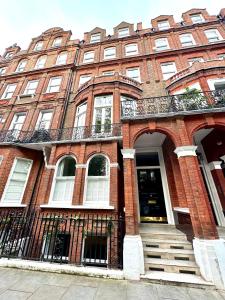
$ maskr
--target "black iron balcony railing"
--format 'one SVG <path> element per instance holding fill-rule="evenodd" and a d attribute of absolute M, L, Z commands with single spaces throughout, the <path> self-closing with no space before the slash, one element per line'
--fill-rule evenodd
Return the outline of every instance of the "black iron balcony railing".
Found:
<path fill-rule="evenodd" d="M 82 140 L 95 139 L 100 139 L 121 137 L 122 133 L 121 132 L 121 124 L 106 124 L 102 125 L 84 126 L 72 128 L 54 129 L 45 129 L 29 131 L 15 130 L 0 131 L 0 143 L 30 143 L 63 142 L 74 142 Z"/>
<path fill-rule="evenodd" d="M 225 90 L 215 90 L 217 91 L 199 92 L 189 93 L 176 95 L 157 97 L 148 98 L 144 98 L 139 100 L 129 100 L 122 101 L 121 106 L 121 115 L 122 119 L 136 119 L 154 117 L 167 117 L 171 115 L 175 115 L 190 114 L 215 111 L 220 111 L 225 110 Z"/>

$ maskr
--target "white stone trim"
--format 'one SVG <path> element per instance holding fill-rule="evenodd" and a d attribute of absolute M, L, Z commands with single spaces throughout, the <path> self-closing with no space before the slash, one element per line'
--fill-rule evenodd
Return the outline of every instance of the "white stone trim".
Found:
<path fill-rule="evenodd" d="M 118 163 L 110 163 L 110 168 L 120 168 L 120 167 Z"/>
<path fill-rule="evenodd" d="M 114 206 L 108 206 L 98 205 L 100 206 L 94 205 L 66 205 L 65 203 L 60 205 L 61 204 L 54 205 L 56 204 L 49 203 L 51 204 L 46 204 L 40 205 L 40 208 L 50 208 L 67 209 L 86 209 L 103 210 L 114 210 Z"/>
<path fill-rule="evenodd" d="M 46 169 L 55 169 L 56 167 L 56 165 L 49 165 L 48 162 L 50 155 L 49 151 L 47 150 L 50 150 L 46 147 L 42 147 L 42 148 L 44 159 Z"/>
<path fill-rule="evenodd" d="M 139 280 L 140 279 L 140 275 L 145 273 L 144 268 L 144 256 L 142 240 L 140 235 L 125 235 L 124 239 L 123 258 L 123 268 L 125 279 L 135 280 Z"/>
<path fill-rule="evenodd" d="M 197 156 L 196 152 L 197 148 L 197 146 L 193 145 L 189 145 L 187 146 L 183 146 L 177 147 L 174 151 L 174 153 L 176 153 L 178 158 L 188 156 Z"/>
<path fill-rule="evenodd" d="M 3 202 L 5 203 L 1 202 L 0 205 L 0 207 L 22 207 L 20 208 L 24 207 L 28 207 L 27 206 L 26 204 L 14 203 L 9 203 Z"/>
<path fill-rule="evenodd" d="M 225 250 L 225 239 L 207 240 L 195 238 L 193 241 L 193 245 L 196 263 L 197 263 L 200 269 L 201 274 L 206 281 L 211 281 L 219 288 L 225 289 L 225 254 L 224 256 Z"/>
<path fill-rule="evenodd" d="M 180 207 L 175 207 L 172 209 L 176 212 L 178 212 L 186 214 L 190 214 L 189 209 L 190 208 Z"/>
<path fill-rule="evenodd" d="M 223 159 L 221 160 L 225 161 L 225 155 L 221 156 L 220 159 Z"/>
<path fill-rule="evenodd" d="M 121 149 L 121 153 L 122 153 L 124 159 L 134 159 L 135 157 L 135 151 L 137 150 L 133 149 Z"/>
<path fill-rule="evenodd" d="M 82 168 L 86 168 L 87 166 L 87 164 L 76 164 L 76 169 Z"/>
<path fill-rule="evenodd" d="M 213 161 L 209 163 L 208 166 L 210 170 L 210 171 L 218 169 L 221 169 L 221 163 L 223 162 L 219 161 Z"/>

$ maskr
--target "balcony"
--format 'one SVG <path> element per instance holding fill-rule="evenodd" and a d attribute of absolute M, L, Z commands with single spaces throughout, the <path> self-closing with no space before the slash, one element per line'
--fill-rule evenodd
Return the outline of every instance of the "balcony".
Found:
<path fill-rule="evenodd" d="M 128 100 L 122 101 L 121 106 L 121 116 L 122 120 L 129 119 L 137 119 L 154 118 L 167 117 L 179 115 L 189 115 L 206 113 L 215 112 L 220 112 L 225 111 L 225 90 L 218 90 L 201 93 L 199 92 L 175 95 L 149 98 L 145 98 L 138 100 Z"/>
<path fill-rule="evenodd" d="M 105 140 L 112 139 L 120 139 L 122 134 L 121 131 L 121 124 L 105 124 L 103 125 L 86 126 L 71 128 L 40 130 L 27 131 L 15 130 L 0 131 L 0 143 L 7 144 L 23 144 L 31 145 L 43 144 L 68 143 L 73 143 L 83 141 Z"/>

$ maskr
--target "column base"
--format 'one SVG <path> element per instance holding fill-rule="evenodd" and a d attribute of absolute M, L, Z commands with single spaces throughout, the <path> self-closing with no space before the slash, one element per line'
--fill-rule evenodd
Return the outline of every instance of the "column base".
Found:
<path fill-rule="evenodd" d="M 140 275 L 145 273 L 144 272 L 144 256 L 142 240 L 140 235 L 125 235 L 124 239 L 123 258 L 123 267 L 124 275 L 126 279 L 136 280 L 140 280 Z"/>
<path fill-rule="evenodd" d="M 213 240 L 204 240 L 196 238 L 193 241 L 193 245 L 196 262 L 200 269 L 201 274 L 206 281 L 211 281 L 219 288 L 225 289 L 225 240 L 221 239 Z"/>

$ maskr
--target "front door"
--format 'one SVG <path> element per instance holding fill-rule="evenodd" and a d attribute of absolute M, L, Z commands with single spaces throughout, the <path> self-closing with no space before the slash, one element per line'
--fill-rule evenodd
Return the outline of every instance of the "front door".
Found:
<path fill-rule="evenodd" d="M 138 182 L 139 198 L 140 212 L 140 216 L 141 222 L 162 222 L 167 223 L 167 216 L 165 204 L 161 174 L 160 167 L 156 168 L 157 167 L 151 168 L 152 167 L 144 168 L 137 168 Z"/>

